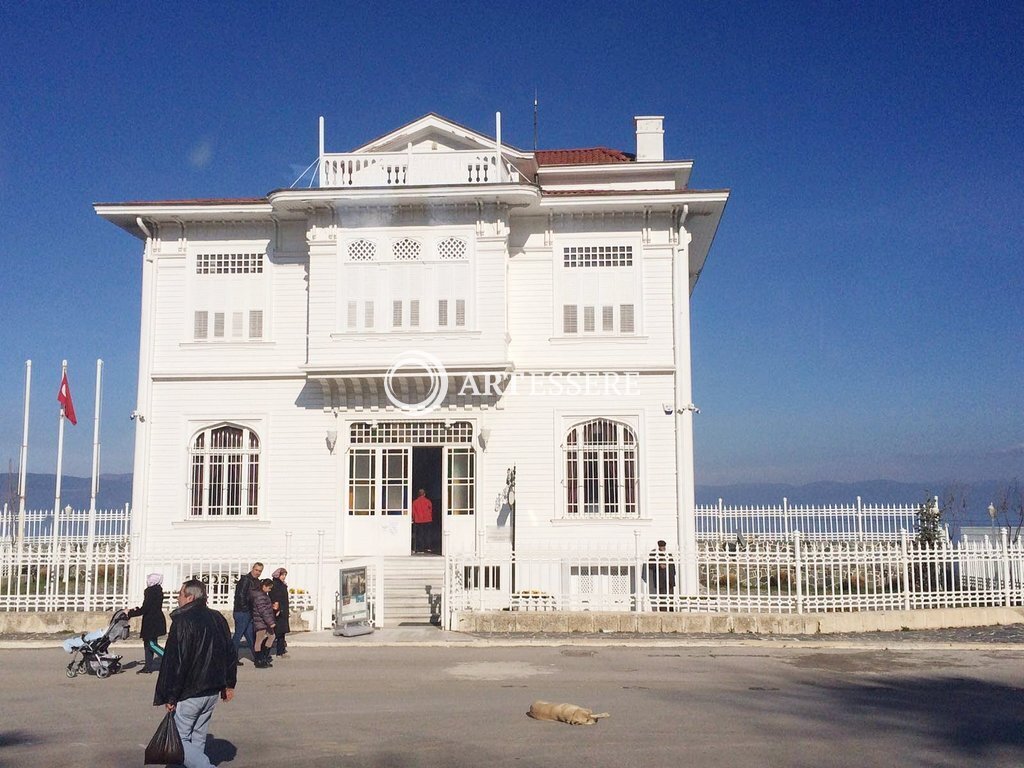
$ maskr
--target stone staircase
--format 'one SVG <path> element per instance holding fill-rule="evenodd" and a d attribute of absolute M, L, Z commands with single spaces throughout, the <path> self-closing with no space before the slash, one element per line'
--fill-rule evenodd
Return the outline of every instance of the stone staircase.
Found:
<path fill-rule="evenodd" d="M 444 557 L 427 555 L 415 555 L 408 557 L 385 558 L 383 562 L 384 580 L 384 627 L 397 627 L 403 625 L 438 625 L 445 561 Z"/>

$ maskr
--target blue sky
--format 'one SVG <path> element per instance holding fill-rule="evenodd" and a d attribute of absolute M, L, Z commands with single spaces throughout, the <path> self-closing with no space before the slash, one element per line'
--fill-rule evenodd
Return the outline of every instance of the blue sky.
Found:
<path fill-rule="evenodd" d="M 1024 148 L 1024 8 L 1021 4 L 893 3 L 520 3 L 228 4 L 4 4 L 0 9 L 0 245 L 3 321 L 0 325 L 0 461 L 17 460 L 21 434 L 25 359 L 34 360 L 29 471 L 52 472 L 55 460 L 60 359 L 66 357 L 80 421 L 66 436 L 65 471 L 89 474 L 95 359 L 104 358 L 103 471 L 131 471 L 139 315 L 141 245 L 92 213 L 92 202 L 259 195 L 291 183 L 317 152 L 317 115 L 326 115 L 328 150 L 345 151 L 431 110 L 490 134 L 500 109 L 506 142 L 531 147 L 533 90 L 539 92 L 541 149 L 604 145 L 632 151 L 634 114 L 664 114 L 667 157 L 695 159 L 692 186 L 734 190 L 692 305 L 698 483 L 887 479 L 914 481 L 1024 476 Z"/>

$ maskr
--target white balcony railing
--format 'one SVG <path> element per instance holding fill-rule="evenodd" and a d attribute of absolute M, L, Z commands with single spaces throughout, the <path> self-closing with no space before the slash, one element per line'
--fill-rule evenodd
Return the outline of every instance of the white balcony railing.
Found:
<path fill-rule="evenodd" d="M 519 181 L 519 175 L 515 168 L 507 164 L 497 151 L 458 151 L 346 154 L 323 154 L 320 163 L 319 186 L 324 187 L 367 187 L 515 183 Z"/>

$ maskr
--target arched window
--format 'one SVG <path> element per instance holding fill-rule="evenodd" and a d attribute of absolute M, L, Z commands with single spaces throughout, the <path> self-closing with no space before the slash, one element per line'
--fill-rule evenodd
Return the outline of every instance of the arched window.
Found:
<path fill-rule="evenodd" d="M 437 248 L 439 257 L 442 261 L 463 260 L 467 259 L 468 246 L 466 241 L 462 239 L 454 237 L 449 237 L 439 243 Z"/>
<path fill-rule="evenodd" d="M 606 419 L 594 419 L 571 427 L 567 433 L 565 445 L 566 462 L 567 518 L 634 517 L 639 516 L 638 499 L 638 446 L 635 432 L 627 425 Z"/>
<path fill-rule="evenodd" d="M 417 241 L 407 237 L 394 242 L 392 246 L 392 250 L 395 260 L 400 261 L 419 260 L 421 253 L 421 244 Z"/>
<path fill-rule="evenodd" d="M 364 238 L 352 241 L 348 245 L 348 256 L 350 261 L 360 262 L 363 261 L 376 261 L 376 247 L 375 243 Z"/>
<path fill-rule="evenodd" d="M 213 517 L 250 517 L 258 514 L 260 441 L 255 432 L 247 428 L 230 425 L 221 425 L 201 430 L 190 445 L 190 515 Z"/>

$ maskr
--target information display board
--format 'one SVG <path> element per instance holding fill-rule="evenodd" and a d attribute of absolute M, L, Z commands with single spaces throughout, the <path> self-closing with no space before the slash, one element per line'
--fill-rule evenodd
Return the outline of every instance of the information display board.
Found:
<path fill-rule="evenodd" d="M 367 582 L 366 567 L 354 567 L 340 570 L 340 610 L 337 620 L 338 625 L 360 623 L 365 623 L 369 621 L 369 613 L 366 598 L 366 586 Z"/>

